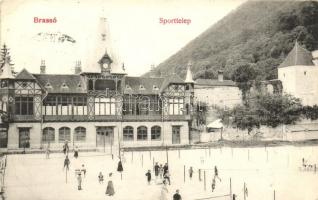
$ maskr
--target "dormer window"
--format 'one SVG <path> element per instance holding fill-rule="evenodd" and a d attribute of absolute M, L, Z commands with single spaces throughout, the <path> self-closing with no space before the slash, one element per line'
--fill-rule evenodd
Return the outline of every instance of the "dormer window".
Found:
<path fill-rule="evenodd" d="M 82 87 L 81 83 L 78 83 L 77 87 L 80 88 Z"/>
<path fill-rule="evenodd" d="M 62 82 L 61 88 L 64 89 L 68 89 L 68 87 L 65 82 L 63 84 Z"/>
<path fill-rule="evenodd" d="M 132 88 L 128 85 L 126 85 L 126 89 L 130 89 Z"/>
<path fill-rule="evenodd" d="M 159 90 L 159 88 L 155 85 L 153 85 L 153 90 Z"/>
<path fill-rule="evenodd" d="M 47 82 L 45 86 L 45 88 L 52 88 L 51 84 L 48 82 Z"/>
<path fill-rule="evenodd" d="M 145 90 L 145 87 L 142 85 L 140 85 L 139 88 L 139 90 Z"/>

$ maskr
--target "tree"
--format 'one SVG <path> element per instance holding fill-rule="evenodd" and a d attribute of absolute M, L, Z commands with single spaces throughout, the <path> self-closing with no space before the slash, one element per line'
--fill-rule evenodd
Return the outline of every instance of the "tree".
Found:
<path fill-rule="evenodd" d="M 274 94 L 264 93 L 258 93 L 253 95 L 245 105 L 238 105 L 232 109 L 231 113 L 233 117 L 233 124 L 240 129 L 245 130 L 247 129 L 249 134 L 254 128 L 259 128 L 261 124 L 272 127 L 276 127 L 282 124 L 293 124 L 301 118 L 302 111 L 302 107 L 299 99 L 294 97 L 290 95 Z"/>
<path fill-rule="evenodd" d="M 236 82 L 237 82 L 238 86 L 241 90 L 242 92 L 243 101 L 245 101 L 247 92 L 250 88 L 252 85 L 252 80 L 254 80 L 256 78 L 257 74 L 255 70 L 248 64 L 240 64 L 235 70 L 232 76 L 232 80 Z"/>

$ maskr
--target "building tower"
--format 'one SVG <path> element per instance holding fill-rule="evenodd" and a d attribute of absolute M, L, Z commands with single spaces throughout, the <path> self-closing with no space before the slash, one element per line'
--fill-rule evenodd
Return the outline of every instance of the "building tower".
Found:
<path fill-rule="evenodd" d="M 184 82 L 186 83 L 185 93 L 186 111 L 187 115 L 190 115 L 193 109 L 193 105 L 194 87 L 194 82 L 191 70 L 192 64 L 192 63 L 190 60 L 188 63 L 186 77 Z"/>

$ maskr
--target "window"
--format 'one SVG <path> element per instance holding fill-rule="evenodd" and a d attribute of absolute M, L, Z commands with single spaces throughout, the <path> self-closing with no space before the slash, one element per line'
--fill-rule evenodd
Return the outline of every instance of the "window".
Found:
<path fill-rule="evenodd" d="M 151 140 L 160 140 L 161 138 L 161 127 L 159 126 L 153 126 L 151 129 Z"/>
<path fill-rule="evenodd" d="M 68 89 L 68 87 L 65 82 L 63 84 L 62 82 L 61 88 L 64 89 Z"/>
<path fill-rule="evenodd" d="M 70 141 L 70 128 L 66 127 L 61 127 L 59 130 L 59 142 L 63 142 L 67 140 L 68 141 Z"/>
<path fill-rule="evenodd" d="M 87 115 L 87 98 L 85 97 L 73 97 L 73 114 L 76 115 Z"/>
<path fill-rule="evenodd" d="M 169 115 L 182 115 L 183 113 L 184 106 L 184 102 L 183 98 L 173 98 L 169 99 Z"/>
<path fill-rule="evenodd" d="M 145 87 L 142 85 L 140 85 L 139 90 L 145 90 Z"/>
<path fill-rule="evenodd" d="M 15 100 L 15 114 L 18 115 L 33 115 L 33 97 L 16 97 Z"/>
<path fill-rule="evenodd" d="M 138 101 L 138 105 L 136 109 L 137 109 L 137 115 L 145 115 L 149 114 L 150 102 L 150 98 L 146 96 L 143 96 L 139 98 Z"/>
<path fill-rule="evenodd" d="M 95 99 L 95 115 L 114 115 L 116 114 L 115 105 L 115 98 L 108 98 L 102 97 L 98 97 L 96 98 Z"/>
<path fill-rule="evenodd" d="M 45 88 L 50 88 L 51 90 L 52 87 L 50 83 L 48 81 L 45 86 Z"/>
<path fill-rule="evenodd" d="M 147 127 L 143 126 L 141 126 L 137 128 L 137 140 L 147 140 Z"/>
<path fill-rule="evenodd" d="M 55 129 L 51 127 L 47 127 L 43 129 L 42 141 L 45 142 L 54 142 L 55 140 Z"/>
<path fill-rule="evenodd" d="M 133 141 L 134 139 L 133 127 L 129 126 L 125 126 L 127 127 L 124 127 L 123 132 L 123 140 L 126 141 Z"/>
<path fill-rule="evenodd" d="M 155 85 L 153 85 L 153 90 L 159 90 L 159 88 Z"/>
<path fill-rule="evenodd" d="M 75 127 L 74 137 L 74 141 L 85 141 L 86 139 L 86 128 L 82 127 L 77 127 L 76 129 Z"/>

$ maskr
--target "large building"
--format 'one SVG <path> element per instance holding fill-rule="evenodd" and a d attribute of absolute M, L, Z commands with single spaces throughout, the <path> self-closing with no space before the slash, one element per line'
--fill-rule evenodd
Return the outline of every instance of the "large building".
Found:
<path fill-rule="evenodd" d="M 236 83 L 231 80 L 225 80 L 223 77 L 223 71 L 218 71 L 218 79 L 196 79 L 195 82 L 194 86 L 195 100 L 198 101 L 207 103 L 210 107 L 228 108 L 232 108 L 236 105 L 242 103 L 242 93 L 240 89 L 238 87 Z"/>
<path fill-rule="evenodd" d="M 42 61 L 39 74 L 31 73 L 25 68 L 16 75 L 12 73 L 9 53 L 5 45 L 2 49 L 2 58 L 0 80 L 0 104 L 1 108 L 0 147 L 6 150 L 35 149 L 45 148 L 48 144 L 53 149 L 59 149 L 67 140 L 71 147 L 77 146 L 83 149 L 103 149 L 113 147 L 153 146 L 170 145 L 182 145 L 189 144 L 189 126 L 191 119 L 194 86 L 193 82 L 188 82 L 173 74 L 164 78 L 148 78 L 127 76 L 123 65 L 107 45 L 106 34 L 102 28 L 99 46 L 96 50 L 100 55 L 91 65 L 81 70 L 80 62 L 77 61 L 76 74 L 46 74 L 46 63 Z M 95 56 L 90 55 L 90 59 Z"/>
<path fill-rule="evenodd" d="M 318 105 L 318 83 L 317 79 L 318 75 L 318 57 L 317 53 L 308 51 L 296 42 L 295 45 L 286 58 L 280 65 L 278 68 L 278 79 L 282 82 L 283 92 L 294 96 L 301 99 L 303 105 L 307 105 L 311 106 L 314 105 Z"/>

